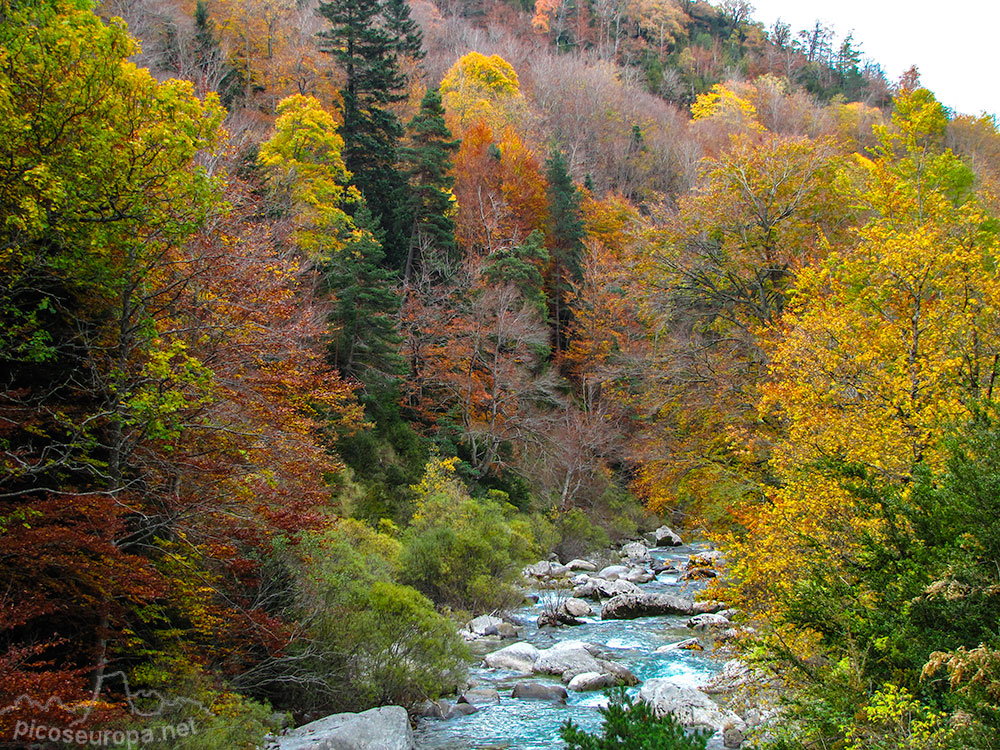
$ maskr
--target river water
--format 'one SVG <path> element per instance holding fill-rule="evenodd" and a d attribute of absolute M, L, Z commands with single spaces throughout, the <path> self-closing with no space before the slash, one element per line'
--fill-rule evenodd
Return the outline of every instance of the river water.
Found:
<path fill-rule="evenodd" d="M 513 699 L 510 695 L 513 685 L 522 681 L 559 683 L 559 679 L 482 668 L 479 661 L 483 655 L 511 644 L 514 640 L 486 640 L 472 643 L 476 661 L 469 674 L 473 687 L 496 688 L 502 697 L 499 704 L 480 706 L 476 714 L 447 720 L 421 718 L 414 732 L 419 750 L 557 750 L 563 746 L 558 733 L 566 719 L 590 731 L 598 729 L 604 721 L 597 710 L 608 701 L 602 692 L 570 692 L 566 705 L 546 701 Z M 532 590 L 541 597 L 539 603 L 515 611 L 512 616 L 522 625 L 520 640 L 527 641 L 542 649 L 564 640 L 581 640 L 595 644 L 603 650 L 605 657 L 627 666 L 641 682 L 654 678 L 668 678 L 680 685 L 696 686 L 706 683 L 721 667 L 721 663 L 710 656 L 708 645 L 705 652 L 678 650 L 657 654 L 655 648 L 690 638 L 697 634 L 685 627 L 686 616 L 649 617 L 632 620 L 600 620 L 599 603 L 590 602 L 596 612 L 581 626 L 538 629 L 535 624 L 549 591 Z M 678 581 L 678 575 L 663 573 L 651 582 L 640 586 L 643 590 L 691 596 L 703 585 Z M 694 544 L 650 551 L 652 558 L 672 562 L 681 570 L 689 555 L 708 549 L 706 544 Z M 714 737 L 708 748 L 722 748 L 721 737 Z M 634 697 L 638 691 L 637 686 L 628 690 Z"/>

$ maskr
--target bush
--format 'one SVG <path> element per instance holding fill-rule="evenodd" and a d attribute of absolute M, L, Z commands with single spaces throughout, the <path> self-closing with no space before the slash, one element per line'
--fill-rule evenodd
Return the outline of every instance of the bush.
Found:
<path fill-rule="evenodd" d="M 568 720 L 561 728 L 560 735 L 566 746 L 566 750 L 706 750 L 709 733 L 697 731 L 689 734 L 670 714 L 658 718 L 650 706 L 644 702 L 634 704 L 623 687 L 609 691 L 610 704 L 599 710 L 605 720 L 602 736 L 587 734 Z"/>
<path fill-rule="evenodd" d="M 335 529 L 303 540 L 304 561 L 298 619 L 308 628 L 308 637 L 296 644 L 285 681 L 292 686 L 297 710 L 312 707 L 328 710 L 355 711 L 386 704 L 410 705 L 424 698 L 435 697 L 454 688 L 464 675 L 467 650 L 458 636 L 453 622 L 435 611 L 433 604 L 417 591 L 394 580 L 399 568 L 400 542 L 350 519 L 340 521 Z"/>
<path fill-rule="evenodd" d="M 454 474 L 455 460 L 434 458 L 429 463 L 424 479 L 413 488 L 417 496 L 417 511 L 403 537 L 400 580 L 413 586 L 440 605 L 476 612 L 508 608 L 519 602 L 521 597 L 513 582 L 523 564 L 539 554 L 529 520 L 507 501 L 505 493 L 492 490 L 484 497 L 472 498 Z"/>

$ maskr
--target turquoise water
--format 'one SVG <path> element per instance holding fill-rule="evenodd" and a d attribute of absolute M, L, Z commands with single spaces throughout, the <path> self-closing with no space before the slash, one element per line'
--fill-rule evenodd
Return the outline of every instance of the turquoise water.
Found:
<path fill-rule="evenodd" d="M 607 700 L 602 692 L 570 692 L 566 705 L 540 701 L 514 699 L 509 696 L 513 685 L 521 681 L 550 681 L 559 685 L 559 679 L 480 668 L 478 660 L 470 672 L 470 681 L 477 687 L 493 687 L 501 694 L 501 704 L 483 706 L 474 714 L 449 720 L 421 719 L 414 733 L 419 750 L 480 750 L 506 748 L 513 750 L 557 750 L 563 747 L 558 729 L 568 718 L 585 729 L 596 730 L 603 722 L 598 710 Z M 681 685 L 696 686 L 704 683 L 722 666 L 706 652 L 676 650 L 660 654 L 654 653 L 656 648 L 695 636 L 684 624 L 687 618 L 678 616 L 602 621 L 595 602 L 595 616 L 584 618 L 585 625 L 539 631 L 534 623 L 543 608 L 542 603 L 525 607 L 512 614 L 524 625 L 521 639 L 541 648 L 547 648 L 562 640 L 582 640 L 599 646 L 605 657 L 627 666 L 641 682 L 653 678 L 669 678 Z M 701 584 L 678 584 L 675 575 L 663 575 L 640 587 L 644 590 L 691 594 Z M 682 562 L 692 553 L 705 549 L 704 544 L 651 550 L 653 558 Z M 478 657 L 508 645 L 514 641 L 472 643 Z M 717 738 L 709 747 L 722 747 Z M 638 693 L 638 686 L 629 693 Z"/>

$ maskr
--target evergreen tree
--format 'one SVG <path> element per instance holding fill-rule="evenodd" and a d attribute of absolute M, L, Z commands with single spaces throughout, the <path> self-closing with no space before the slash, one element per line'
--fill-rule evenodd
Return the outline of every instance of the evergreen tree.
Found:
<path fill-rule="evenodd" d="M 330 344 L 330 361 L 342 374 L 352 376 L 379 392 L 390 386 L 405 369 L 405 364 L 398 351 L 401 340 L 395 324 L 395 316 L 400 306 L 400 299 L 394 288 L 394 273 L 381 267 L 384 255 L 373 216 L 362 200 L 353 217 L 357 228 L 342 250 L 332 254 L 323 267 L 324 282 L 335 300 L 329 321 L 334 332 Z"/>
<path fill-rule="evenodd" d="M 396 168 L 398 144 L 404 132 L 398 117 L 387 107 L 406 98 L 408 78 L 400 69 L 400 56 L 417 56 L 421 40 L 419 30 L 409 17 L 409 10 L 404 0 L 329 0 L 319 5 L 318 11 L 332 27 L 320 33 L 320 49 L 333 56 L 343 69 L 346 79 L 342 90 L 344 122 L 340 132 L 345 141 L 344 158 L 356 185 L 364 195 L 373 216 L 385 233 L 384 245 L 390 264 L 400 268 L 405 258 L 405 240 L 401 237 L 397 198 L 405 182 Z"/>
<path fill-rule="evenodd" d="M 419 113 L 409 122 L 410 145 L 400 150 L 400 160 L 408 179 L 408 197 L 405 218 L 408 224 L 407 239 L 407 254 L 403 281 L 409 281 L 412 273 L 423 260 L 422 248 L 430 245 L 438 250 L 443 260 L 449 264 L 457 261 L 458 248 L 455 240 L 453 178 L 451 171 L 453 154 L 458 151 L 459 141 L 452 139 L 452 135 L 445 122 L 441 96 L 438 89 L 429 89 L 423 98 Z"/>
<path fill-rule="evenodd" d="M 566 349 L 566 331 L 571 318 L 571 311 L 567 303 L 567 297 L 572 285 L 582 279 L 581 263 L 585 233 L 582 216 L 582 195 L 570 176 L 565 158 L 559 148 L 553 148 L 546 162 L 546 177 L 548 184 L 549 220 L 546 228 L 547 242 L 551 259 L 549 269 L 549 298 L 552 311 L 553 339 L 554 348 L 557 353 Z"/>

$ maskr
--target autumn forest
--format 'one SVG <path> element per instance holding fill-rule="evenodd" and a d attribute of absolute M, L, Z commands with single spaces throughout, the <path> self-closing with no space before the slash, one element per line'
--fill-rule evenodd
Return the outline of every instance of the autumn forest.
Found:
<path fill-rule="evenodd" d="M 256 749 L 284 723 L 453 695 L 470 661 L 459 627 L 476 615 L 506 613 L 524 601 L 522 570 L 529 562 L 597 555 L 667 524 L 722 551 L 726 570 L 702 593 L 735 611 L 733 648 L 772 712 L 744 746 L 773 750 L 947 750 L 1000 748 L 1000 137 L 994 118 L 952 112 L 921 84 L 918 67 L 892 82 L 850 34 L 757 23 L 746 0 L 120 0 L 0 0 L 0 747 L 18 747 L 18 722 L 140 730 L 197 719 L 199 731 L 184 742 L 143 739 L 142 748 Z M 186 698 L 145 716 L 131 702 L 142 691 Z"/>

